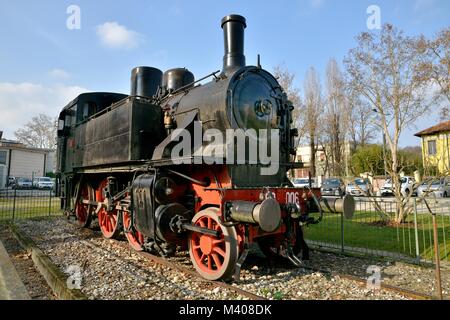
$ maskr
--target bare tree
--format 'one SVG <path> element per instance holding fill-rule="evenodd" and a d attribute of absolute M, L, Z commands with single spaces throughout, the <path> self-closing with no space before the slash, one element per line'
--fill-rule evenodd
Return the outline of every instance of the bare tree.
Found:
<path fill-rule="evenodd" d="M 279 65 L 274 68 L 273 73 L 275 77 L 287 95 L 289 100 L 291 101 L 294 107 L 293 114 L 293 121 L 294 125 L 299 131 L 299 136 L 301 136 L 305 133 L 303 132 L 302 119 L 302 103 L 300 93 L 300 89 L 295 86 L 294 82 L 295 74 L 290 71 L 283 65 Z"/>
<path fill-rule="evenodd" d="M 375 133 L 374 118 L 375 114 L 368 102 L 361 98 L 361 96 L 350 88 L 346 88 L 346 101 L 348 108 L 349 115 L 348 124 L 348 135 L 352 145 L 352 150 L 355 151 L 358 146 L 364 147 L 370 143 L 375 137 Z"/>
<path fill-rule="evenodd" d="M 440 114 L 441 120 L 446 120 L 450 119 L 450 106 L 449 108 L 450 97 L 450 27 L 446 27 L 437 34 L 433 40 L 426 39 L 423 35 L 416 41 L 417 48 L 420 53 L 422 59 L 417 68 L 417 77 L 419 81 L 426 81 L 433 85 L 437 85 L 439 89 L 436 92 L 436 98 L 444 102 Z"/>
<path fill-rule="evenodd" d="M 429 109 L 430 105 L 426 98 L 427 84 L 414 76 L 420 61 L 420 55 L 416 47 L 416 39 L 408 37 L 391 25 L 386 24 L 379 33 L 362 33 L 357 38 L 358 43 L 357 47 L 351 50 L 345 60 L 346 68 L 350 78 L 352 88 L 362 96 L 378 114 L 376 124 L 385 134 L 390 151 L 388 171 L 394 184 L 394 191 L 397 207 L 397 223 L 403 222 L 408 210 L 406 210 L 407 200 L 402 193 L 399 172 L 398 145 L 400 136 L 403 130 L 412 124 Z"/>
<path fill-rule="evenodd" d="M 320 121 L 323 111 L 323 101 L 319 76 L 312 66 L 307 73 L 304 82 L 304 110 L 303 125 L 305 132 L 305 138 L 308 142 L 310 149 L 311 158 L 310 161 L 310 172 L 312 177 L 316 176 L 316 155 L 319 144 Z"/>
<path fill-rule="evenodd" d="M 347 136 L 348 124 L 351 114 L 347 108 L 345 96 L 345 83 L 341 72 L 335 59 L 330 59 L 327 65 L 326 74 L 326 86 L 325 109 L 323 121 L 324 127 L 324 132 L 326 133 L 325 142 L 329 151 L 331 163 L 331 171 L 334 176 L 342 176 L 344 173 L 344 159 L 345 137 Z"/>
<path fill-rule="evenodd" d="M 23 128 L 18 129 L 15 133 L 16 139 L 22 143 L 30 147 L 38 148 L 51 149 L 55 149 L 57 125 L 57 121 L 48 116 L 44 114 L 40 114 L 32 118 L 29 122 L 25 124 Z"/>

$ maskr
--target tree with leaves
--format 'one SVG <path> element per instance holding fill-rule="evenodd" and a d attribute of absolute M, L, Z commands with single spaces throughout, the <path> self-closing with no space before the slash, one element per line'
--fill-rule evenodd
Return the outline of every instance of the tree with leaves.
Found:
<path fill-rule="evenodd" d="M 53 119 L 47 115 L 43 114 L 38 114 L 40 115 L 34 117 L 27 123 L 23 127 L 19 129 L 14 133 L 17 140 L 27 146 L 36 148 L 51 149 L 51 150 L 55 149 L 56 143 L 57 121 Z"/>
<path fill-rule="evenodd" d="M 374 144 L 374 145 L 359 146 L 355 152 L 352 156 L 352 164 L 351 168 L 354 176 L 358 176 L 363 173 L 369 172 L 375 176 L 384 174 L 384 170 L 383 153 L 382 146 Z"/>
<path fill-rule="evenodd" d="M 396 219 L 397 223 L 403 222 L 408 212 L 406 208 L 409 198 L 405 198 L 401 192 L 398 151 L 399 147 L 399 138 L 404 129 L 412 124 L 429 110 L 430 102 L 426 100 L 427 82 L 416 77 L 416 71 L 421 61 L 421 55 L 417 47 L 417 39 L 406 36 L 399 30 L 391 25 L 385 24 L 380 32 L 363 32 L 357 38 L 358 46 L 350 50 L 345 60 L 346 67 L 352 89 L 359 93 L 370 105 L 372 109 L 376 110 L 377 115 L 375 122 L 377 126 L 384 132 L 389 150 L 388 171 L 394 184 L 394 191 L 397 207 L 397 214 Z"/>

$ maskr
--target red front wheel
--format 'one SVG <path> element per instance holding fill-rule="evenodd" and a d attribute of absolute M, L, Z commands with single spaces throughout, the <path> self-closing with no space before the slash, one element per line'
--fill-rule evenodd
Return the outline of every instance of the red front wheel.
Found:
<path fill-rule="evenodd" d="M 143 234 L 136 230 L 135 229 L 131 224 L 131 220 L 132 218 L 130 212 L 126 211 L 125 210 L 122 214 L 123 224 L 124 233 L 129 243 L 129 244 L 134 250 L 139 251 L 143 251 L 144 249 L 144 238 Z"/>
<path fill-rule="evenodd" d="M 107 211 L 103 206 L 98 213 L 98 220 L 100 228 L 102 233 L 105 238 L 110 239 L 117 238 L 120 233 L 121 229 L 121 216 L 120 211 L 114 208 L 112 211 Z M 105 190 L 109 181 L 105 180 L 100 183 L 100 184 L 96 192 L 96 200 L 98 203 L 98 205 L 105 201 Z"/>
<path fill-rule="evenodd" d="M 233 275 L 238 257 L 238 251 L 237 234 L 234 227 L 226 227 L 220 224 L 219 219 L 219 209 L 215 208 L 208 208 L 196 214 L 192 221 L 194 225 L 214 230 L 219 231 L 221 237 L 217 238 L 209 235 L 193 232 L 190 233 L 188 244 L 189 244 L 189 252 L 192 263 L 199 274 L 206 279 L 211 280 L 229 280 Z"/>
<path fill-rule="evenodd" d="M 94 189 L 88 183 L 84 183 L 80 185 L 80 192 L 79 196 L 76 201 L 75 208 L 75 213 L 78 223 L 80 227 L 87 228 L 90 226 L 92 219 L 92 215 L 94 210 L 94 206 L 89 203 L 94 201 Z"/>

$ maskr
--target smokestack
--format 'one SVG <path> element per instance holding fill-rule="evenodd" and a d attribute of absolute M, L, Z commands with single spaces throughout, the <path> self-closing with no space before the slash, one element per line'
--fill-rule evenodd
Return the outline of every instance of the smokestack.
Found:
<path fill-rule="evenodd" d="M 246 27 L 246 20 L 243 16 L 237 15 L 228 15 L 223 18 L 221 22 L 221 27 L 223 28 L 224 36 L 224 44 L 225 54 L 223 60 L 223 73 L 228 73 L 242 67 L 246 66 L 244 51 L 244 30 Z"/>

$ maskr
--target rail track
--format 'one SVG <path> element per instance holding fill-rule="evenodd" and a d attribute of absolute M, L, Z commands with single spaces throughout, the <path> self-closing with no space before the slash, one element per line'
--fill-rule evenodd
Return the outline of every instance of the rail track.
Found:
<path fill-rule="evenodd" d="M 247 291 L 224 282 L 212 281 L 202 278 L 197 272 L 169 259 L 151 254 L 147 252 L 137 252 L 144 258 L 153 262 L 179 271 L 216 286 L 233 291 L 251 300 L 267 300 L 266 298 Z M 418 300 L 431 300 L 436 298 L 432 296 L 424 293 L 382 283 L 380 285 L 380 289 L 383 290 L 399 294 L 411 299 Z M 302 266 L 301 268 L 315 272 L 319 272 L 331 276 L 342 278 L 356 283 L 363 288 L 367 285 L 367 279 L 346 274 L 334 272 L 329 270 L 307 266 Z M 123 247 L 128 247 L 128 243 L 118 240 L 111 240 Z M 81 229 L 94 235 L 95 231 L 91 229 Z M 71 223 L 75 225 L 72 221 Z"/>
<path fill-rule="evenodd" d="M 430 300 L 435 299 L 433 296 L 423 293 L 395 286 L 380 283 L 380 289 L 392 292 L 398 293 L 406 297 L 416 300 Z M 316 272 L 320 272 L 332 276 L 334 276 L 356 282 L 361 286 L 367 286 L 367 280 L 359 277 L 346 274 L 338 273 L 331 271 L 323 269 L 305 266 L 302 267 L 302 268 Z"/>
<path fill-rule="evenodd" d="M 265 298 L 223 282 L 217 281 L 213 281 L 202 278 L 198 273 L 183 266 L 167 259 L 151 254 L 147 252 L 136 252 L 141 256 L 147 260 L 151 261 L 154 263 L 176 270 L 185 274 L 193 277 L 205 283 L 208 283 L 218 287 L 232 291 L 238 294 L 251 300 L 268 300 Z M 83 240 L 86 244 L 94 249 L 98 249 L 108 251 L 110 255 L 114 255 L 119 258 L 121 258 L 110 250 L 104 248 L 88 240 Z M 127 243 L 117 240 L 109 240 L 123 247 L 128 247 Z"/>
<path fill-rule="evenodd" d="M 190 267 L 190 261 L 188 256 L 178 256 L 174 258 L 165 258 L 146 252 L 133 252 L 142 259 L 140 263 L 126 259 L 126 253 L 132 250 L 125 241 L 117 240 L 108 240 L 103 245 L 96 240 L 100 238 L 99 232 L 92 229 L 84 229 L 80 228 L 72 221 L 64 220 L 77 228 L 78 237 L 85 245 L 93 250 L 98 250 L 113 257 L 113 259 L 121 259 L 123 262 L 131 265 L 130 270 L 137 269 L 142 273 L 147 274 L 145 266 L 142 265 L 142 261 L 148 261 L 151 265 L 163 267 L 170 269 L 172 273 L 177 272 L 184 274 L 184 276 L 205 284 L 203 288 L 212 289 L 222 288 L 233 295 L 229 296 L 239 296 L 251 300 L 267 300 L 267 295 L 256 287 L 252 287 L 254 283 L 265 282 L 279 284 L 284 288 L 283 279 L 279 274 L 284 273 L 295 279 L 299 279 L 295 273 L 298 268 L 290 268 L 277 263 L 273 264 L 258 254 L 249 256 L 247 265 L 255 264 L 264 268 L 269 267 L 272 278 L 269 281 L 263 280 L 264 274 L 262 270 L 254 272 L 247 267 L 243 269 L 244 275 L 242 283 L 236 283 L 232 284 L 216 281 L 212 281 L 202 278 L 194 269 Z M 359 287 L 364 290 L 367 284 L 367 280 L 360 276 L 355 276 L 318 267 L 304 265 L 300 268 L 327 277 L 338 278 L 347 280 L 347 283 L 353 283 L 352 288 Z M 429 299 L 434 299 L 434 297 L 427 294 L 406 289 L 399 287 L 381 283 L 379 291 L 384 292 L 388 292 L 410 299 L 420 300 Z M 197 296 L 201 298 L 204 292 L 200 291 L 197 293 L 195 288 L 193 292 Z M 285 290 L 286 298 L 289 293 L 290 289 L 286 286 Z M 302 297 L 290 297 L 294 299 L 305 299 Z M 127 250 L 114 250 L 114 247 L 119 248 Z M 251 275 L 255 282 L 247 278 Z M 300 274 L 305 274 L 303 270 Z M 316 297 L 320 299 L 320 295 Z"/>

